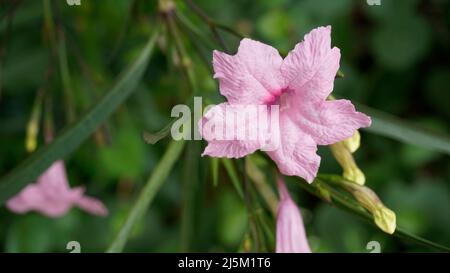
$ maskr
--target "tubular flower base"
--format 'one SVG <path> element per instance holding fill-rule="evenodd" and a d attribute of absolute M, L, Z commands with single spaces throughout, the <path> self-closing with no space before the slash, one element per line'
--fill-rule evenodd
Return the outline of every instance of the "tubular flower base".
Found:
<path fill-rule="evenodd" d="M 302 217 L 299 209 L 291 198 L 283 180 L 280 176 L 278 179 L 278 187 L 280 195 L 280 200 L 277 213 L 276 238 L 276 253 L 311 253 L 311 251 L 306 236 Z"/>

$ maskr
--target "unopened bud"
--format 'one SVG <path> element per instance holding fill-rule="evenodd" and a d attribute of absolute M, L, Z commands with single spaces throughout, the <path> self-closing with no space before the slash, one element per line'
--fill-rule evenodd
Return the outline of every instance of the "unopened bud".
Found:
<path fill-rule="evenodd" d="M 27 152 L 32 152 L 36 149 L 37 145 L 38 124 L 38 122 L 37 121 L 32 119 L 33 120 L 30 120 L 27 126 L 26 135 L 25 147 Z"/>
<path fill-rule="evenodd" d="M 330 148 L 332 153 L 342 168 L 343 170 L 343 177 L 348 180 L 356 183 L 360 185 L 364 185 L 365 181 L 365 176 L 363 172 L 359 168 L 356 164 L 353 157 L 351 152 L 343 142 L 339 142 L 334 144 L 330 145 Z M 356 145 L 353 145 L 353 149 L 354 147 Z"/>
<path fill-rule="evenodd" d="M 360 146 L 360 138 L 361 138 L 358 130 L 357 130 L 352 137 L 345 139 L 343 142 L 346 148 L 352 153 L 354 153 Z"/>
<path fill-rule="evenodd" d="M 36 149 L 37 145 L 37 137 L 39 130 L 39 123 L 41 115 L 42 101 L 42 95 L 41 91 L 38 91 L 38 93 L 34 103 L 33 106 L 30 118 L 27 124 L 26 131 L 25 147 L 27 151 L 28 152 L 32 152 Z"/>
<path fill-rule="evenodd" d="M 389 234 L 393 234 L 395 232 L 396 226 L 396 215 L 393 211 L 388 208 L 383 206 L 384 207 L 381 207 L 377 210 L 373 212 L 374 220 L 377 226 L 385 232 Z"/>
<path fill-rule="evenodd" d="M 375 224 L 383 231 L 389 234 L 393 234 L 396 228 L 396 217 L 395 213 L 384 205 L 374 191 L 367 187 L 354 184 L 355 183 L 345 182 L 344 186 L 355 198 L 359 203 L 373 215 Z"/>

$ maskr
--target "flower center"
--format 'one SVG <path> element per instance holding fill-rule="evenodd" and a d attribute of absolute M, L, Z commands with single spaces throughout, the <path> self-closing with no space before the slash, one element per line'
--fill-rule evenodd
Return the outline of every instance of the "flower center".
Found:
<path fill-rule="evenodd" d="M 288 106 L 288 97 L 290 96 L 291 90 L 287 88 L 283 88 L 270 93 L 273 95 L 269 97 L 265 102 L 268 106 L 273 105 L 279 105 L 280 109 L 280 111 L 284 109 L 284 108 Z"/>

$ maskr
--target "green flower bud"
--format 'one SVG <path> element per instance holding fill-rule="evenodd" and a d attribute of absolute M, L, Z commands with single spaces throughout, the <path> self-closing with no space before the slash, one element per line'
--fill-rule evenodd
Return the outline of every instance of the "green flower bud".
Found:
<path fill-rule="evenodd" d="M 344 182 L 344 188 L 352 193 L 352 194 L 359 203 L 373 215 L 375 224 L 383 231 L 389 234 L 393 234 L 396 228 L 396 217 L 395 213 L 384 205 L 374 191 L 367 187 L 348 182 Z"/>
<path fill-rule="evenodd" d="M 348 180 L 356 183 L 360 185 L 364 185 L 365 181 L 365 176 L 363 172 L 359 168 L 356 164 L 353 157 L 351 152 L 343 142 L 339 142 L 331 145 L 330 144 L 330 148 L 332 153 L 342 168 L 343 170 L 343 177 Z M 354 142 L 353 144 L 352 148 L 355 148 Z"/>

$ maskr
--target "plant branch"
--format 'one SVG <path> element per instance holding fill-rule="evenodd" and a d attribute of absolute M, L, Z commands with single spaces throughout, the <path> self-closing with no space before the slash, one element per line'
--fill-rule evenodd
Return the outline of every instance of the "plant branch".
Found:
<path fill-rule="evenodd" d="M 335 190 L 325 183 L 324 184 L 324 180 L 316 178 L 316 179 L 313 183 L 309 184 L 304 181 L 300 181 L 299 185 L 304 189 L 310 193 L 323 200 L 329 203 L 318 190 L 317 185 L 321 185 L 325 187 L 326 190 L 330 191 L 331 200 L 331 204 L 361 218 L 373 225 L 373 216 L 355 202 L 351 202 L 346 196 L 339 192 Z M 445 252 L 449 252 L 450 248 L 420 237 L 416 235 L 411 234 L 398 226 L 393 236 L 407 240 L 417 244 L 435 249 L 441 251 Z"/>

